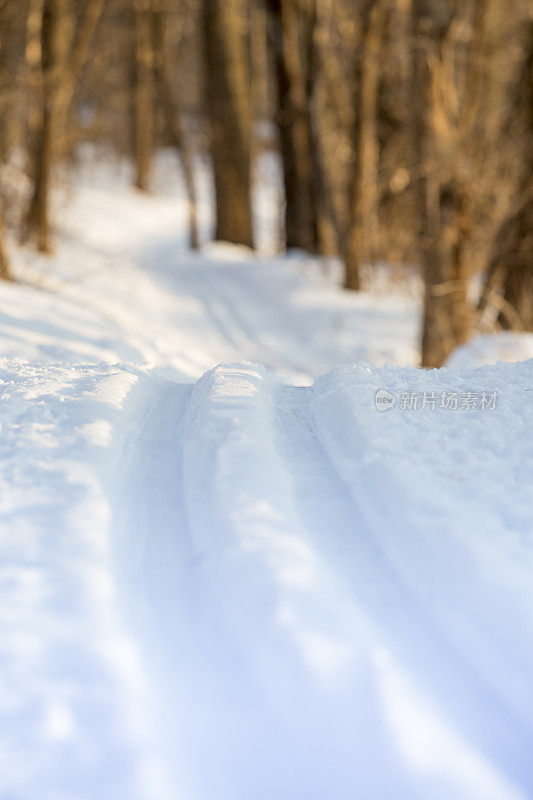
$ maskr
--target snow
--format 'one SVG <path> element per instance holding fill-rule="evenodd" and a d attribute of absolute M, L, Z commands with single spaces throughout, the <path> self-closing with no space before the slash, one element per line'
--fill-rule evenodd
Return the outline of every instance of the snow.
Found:
<path fill-rule="evenodd" d="M 475 337 L 469 342 L 455 349 L 447 361 L 447 366 L 456 369 L 461 369 L 492 364 L 499 361 L 504 362 L 519 362 L 533 358 L 533 333 L 514 331 L 502 331 L 497 333 L 487 334 Z"/>
<path fill-rule="evenodd" d="M 532 713 L 530 690 L 533 656 L 530 640 L 533 618 L 531 585 L 533 482 L 531 385 L 533 381 L 533 360 L 518 366 L 503 365 L 462 372 L 443 370 L 426 373 L 406 368 L 371 368 L 365 365 L 337 370 L 316 381 L 313 417 L 316 435 L 351 494 L 392 576 L 408 593 L 414 605 L 408 625 L 423 614 L 406 657 L 411 658 L 421 649 L 419 685 L 436 682 L 441 706 L 501 761 L 508 761 L 512 770 L 528 771 Z M 398 398 L 395 407 L 377 413 L 374 402 L 376 391 L 386 389 Z M 420 394 L 419 409 L 402 408 L 401 395 Z M 441 396 L 459 395 L 458 409 L 440 408 Z M 495 393 L 495 407 L 482 408 L 481 397 Z M 461 407 L 461 398 L 477 398 L 477 408 Z M 427 643 L 422 637 L 426 618 L 432 621 Z M 422 408 L 424 393 L 432 402 Z"/>
<path fill-rule="evenodd" d="M 533 360 L 474 368 L 478 344 L 455 352 L 446 370 L 416 370 L 418 318 L 416 292 L 400 283 L 356 295 L 338 289 L 336 264 L 326 267 L 298 253 L 283 259 L 273 253 L 275 215 L 261 223 L 261 255 L 217 243 L 193 255 L 184 250 L 184 206 L 172 162 L 158 163 L 155 194 L 146 197 L 129 190 L 127 169 L 105 164 L 79 168 L 76 190 L 62 198 L 57 256 L 44 260 L 25 250 L 13 253 L 21 283 L 0 286 L 0 578 L 3 600 L 0 615 L 0 800 L 281 800 L 416 799 L 523 800 L 532 795 L 533 551 Z M 201 201 L 204 236 L 210 228 L 205 184 Z M 265 189 L 275 197 L 275 179 Z"/>
<path fill-rule="evenodd" d="M 25 361 L 1 359 L 0 374 L 2 419 L 0 578 L 2 588 L 1 635 L 2 678 L 0 684 L 2 774 L 0 797 L 55 799 L 59 797 L 93 798 L 96 787 L 101 797 L 134 798 L 150 756 L 149 742 L 143 742 L 143 720 L 139 717 L 143 692 L 136 652 L 120 621 L 111 552 L 110 509 L 104 488 L 109 482 L 124 425 L 123 402 L 132 393 L 139 377 L 133 372 L 108 366 L 32 365 Z M 136 697 L 138 708 L 130 704 Z"/>

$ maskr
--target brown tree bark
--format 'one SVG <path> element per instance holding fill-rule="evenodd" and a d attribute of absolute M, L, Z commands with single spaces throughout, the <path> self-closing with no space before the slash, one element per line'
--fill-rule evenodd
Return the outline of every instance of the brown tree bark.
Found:
<path fill-rule="evenodd" d="M 142 191 L 148 191 L 151 171 L 154 146 L 154 56 L 152 46 L 152 22 L 151 3 L 140 0 L 136 0 L 134 7 L 135 47 L 134 123 L 135 157 L 136 172 L 135 177 L 135 186 Z"/>
<path fill-rule="evenodd" d="M 505 264 L 506 276 L 504 284 L 504 299 L 515 311 L 524 330 L 533 331 L 533 19 L 529 23 L 526 55 L 521 83 L 523 84 L 522 102 L 526 112 L 523 139 L 524 144 L 522 202 L 508 224 L 505 236 L 500 235 L 496 243 L 497 248 L 502 237 L 508 244 L 499 260 Z M 507 318 L 500 314 L 500 322 L 503 327 L 511 327 Z"/>
<path fill-rule="evenodd" d="M 314 0 L 267 0 L 270 36 L 274 57 L 277 91 L 277 109 L 276 118 L 283 169 L 285 196 L 285 235 L 287 248 L 300 248 L 312 253 L 318 252 L 320 248 L 319 198 L 321 191 L 320 166 L 317 161 L 318 155 L 317 138 L 312 119 L 312 104 L 315 69 L 314 59 L 316 12 Z"/>
<path fill-rule="evenodd" d="M 359 10 L 361 22 L 361 40 L 356 53 L 354 83 L 355 98 L 352 143 L 352 163 L 353 171 L 350 182 L 347 229 L 341 239 L 341 254 L 345 269 L 345 287 L 354 290 L 361 289 L 360 270 L 365 257 L 371 259 L 374 255 L 378 234 L 378 177 L 379 147 L 377 131 L 377 110 L 379 79 L 379 58 L 385 20 L 385 11 L 381 0 L 368 0 Z"/>
<path fill-rule="evenodd" d="M 0 197 L 0 279 L 5 280 L 11 280 L 12 278 L 10 266 L 4 244 L 4 232 L 3 217 L 2 202 Z"/>
<path fill-rule="evenodd" d="M 9 77 L 9 64 L 6 51 L 7 51 L 5 39 L 5 21 L 2 14 L 3 9 L 0 4 L 0 115 L 3 116 L 6 112 L 6 106 L 4 93 Z M 10 266 L 5 248 L 4 241 L 3 206 L 1 192 L 0 195 L 0 279 L 7 280 L 11 278 Z M 0 159 L 5 158 L 6 138 L 7 138 L 5 125 L 0 125 Z"/>
<path fill-rule="evenodd" d="M 42 31 L 44 0 L 29 0 L 28 12 L 26 22 L 25 62 L 26 78 L 26 86 L 28 97 L 27 124 L 29 137 L 31 142 L 36 142 L 42 121 L 43 89 L 42 44 Z"/>
<path fill-rule="evenodd" d="M 193 249 L 199 249 L 199 240 L 197 198 L 194 170 L 194 158 L 182 122 L 182 112 L 179 101 L 173 88 L 173 80 L 168 49 L 165 38 L 166 16 L 166 10 L 164 6 L 154 7 L 152 16 L 154 41 L 153 45 L 155 73 L 161 97 L 162 105 L 168 129 L 171 135 L 179 157 L 188 201 L 188 216 L 189 246 Z"/>
<path fill-rule="evenodd" d="M 503 329 L 512 330 L 533 331 L 533 184 L 530 179 L 516 210 L 509 216 L 498 230 L 492 250 L 491 260 L 485 277 L 485 281 L 478 308 L 481 314 L 489 307 L 494 308 L 498 311 L 497 322 Z"/>
<path fill-rule="evenodd" d="M 245 0 L 203 0 L 204 49 L 206 73 L 206 97 L 210 126 L 210 138 L 215 190 L 216 212 L 215 239 L 253 247 L 252 211 L 251 206 L 251 168 L 252 110 L 250 91 L 249 58 L 246 35 L 247 8 Z"/>
<path fill-rule="evenodd" d="M 479 311 L 483 312 L 489 305 L 498 309 L 497 322 L 504 329 L 533 331 L 533 184 L 530 180 L 516 211 L 508 217 L 498 231 L 492 251 L 492 257 L 488 268 L 484 286 L 479 305 Z"/>
<path fill-rule="evenodd" d="M 501 305 L 497 320 L 503 329 L 533 330 L 533 48 L 533 22 L 530 22 L 523 63 L 519 79 L 520 88 L 514 110 L 516 116 L 522 120 L 522 126 L 519 130 L 519 146 L 521 169 L 520 182 L 516 193 L 517 199 L 514 209 L 500 227 L 495 238 L 479 306 L 481 312 L 489 305 Z"/>
<path fill-rule="evenodd" d="M 533 198 L 531 195 L 528 200 L 521 208 L 511 222 L 512 232 L 512 241 L 505 255 L 507 269 L 503 289 L 504 300 L 515 311 L 519 324 L 523 330 L 533 331 Z M 499 321 L 503 328 L 513 328 L 517 327 L 515 320 L 507 314 L 500 312 Z"/>
<path fill-rule="evenodd" d="M 80 20 L 76 21 L 75 8 L 71 0 L 44 0 L 41 5 L 42 17 L 40 26 L 33 25 L 40 33 L 40 52 L 42 76 L 42 99 L 32 158 L 33 191 L 25 223 L 24 238 L 36 238 L 38 250 L 48 254 L 52 249 L 50 228 L 49 209 L 50 178 L 53 165 L 61 156 L 66 141 L 68 121 L 76 86 L 89 54 L 91 41 L 106 0 L 89 0 Z M 36 2 L 34 12 L 40 7 Z"/>
<path fill-rule="evenodd" d="M 36 236 L 38 250 L 44 253 L 51 252 L 49 213 L 49 191 L 51 166 L 57 147 L 57 137 L 61 134 L 58 129 L 59 93 L 62 77 L 66 74 L 68 59 L 68 45 L 71 36 L 72 16 L 72 6 L 70 0 L 45 0 L 42 8 L 41 39 L 42 101 L 40 122 L 33 157 L 33 191 L 26 221 L 26 234 L 30 237 Z"/>
<path fill-rule="evenodd" d="M 438 106 L 440 97 L 437 85 L 445 68 L 444 48 L 451 28 L 452 15 L 446 3 L 436 3 L 431 0 L 415 0 L 413 7 L 414 60 L 413 107 L 414 151 L 419 157 L 416 178 L 420 227 L 419 234 L 419 247 L 424 279 L 424 315 L 422 339 L 422 365 L 430 367 L 440 367 L 452 350 L 470 337 L 474 314 L 468 298 L 468 265 L 466 255 L 466 245 L 469 237 L 470 213 L 468 194 L 465 187 L 446 162 L 446 153 L 440 140 L 443 110 Z M 453 135 L 446 130 L 441 137 L 448 147 Z M 454 152 L 447 151 L 447 158 L 453 160 Z"/>

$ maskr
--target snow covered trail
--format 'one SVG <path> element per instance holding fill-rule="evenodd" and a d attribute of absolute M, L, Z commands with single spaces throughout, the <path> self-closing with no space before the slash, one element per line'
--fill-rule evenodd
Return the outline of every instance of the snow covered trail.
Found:
<path fill-rule="evenodd" d="M 152 546 L 160 567 L 156 581 L 148 579 L 143 601 L 149 606 L 148 654 L 163 650 L 167 663 L 154 669 L 164 690 L 166 740 L 175 743 L 172 758 L 188 798 L 275 796 L 327 797 L 334 785 L 334 796 L 405 797 L 504 798 L 527 797 L 530 775 L 531 715 L 522 713 L 479 679 L 483 664 L 476 671 L 424 601 L 376 543 L 376 532 L 350 495 L 313 433 L 309 406 L 314 390 L 281 386 L 262 366 L 223 366 L 204 376 L 193 390 L 184 422 L 183 482 L 186 496 L 180 500 L 173 543 L 164 525 L 159 546 Z M 527 684 L 530 647 L 521 673 Z M 530 701 L 524 684 L 520 702 Z M 176 597 L 169 616 L 168 597 Z M 479 582 L 476 572 L 470 572 L 470 581 Z"/>
<path fill-rule="evenodd" d="M 530 755 L 533 739 L 533 511 L 533 363 L 434 372 L 361 364 L 415 363 L 417 321 L 412 298 L 400 292 L 353 295 L 341 291 L 319 265 L 304 258 L 253 257 L 241 248 L 209 246 L 196 256 L 179 250 L 175 232 L 180 210 L 173 192 L 142 197 L 103 176 L 84 183 L 66 218 L 57 257 L 46 262 L 24 253 L 21 274 L 40 278 L 45 292 L 24 284 L 0 286 L 0 586 L 0 800 L 398 800 L 526 800 L 533 795 Z M 378 390 L 395 400 L 384 414 L 374 404 Z M 481 397 L 495 394 L 496 404 L 484 410 Z M 440 405 L 455 392 L 457 404 Z"/>
<path fill-rule="evenodd" d="M 115 499 L 114 543 L 123 609 L 152 686 L 158 750 L 172 767 L 173 780 L 187 798 L 299 796 L 309 798 L 338 797 L 364 796 L 390 798 L 400 791 L 408 798 L 527 798 L 532 717 L 527 710 L 531 648 L 499 658 L 497 637 L 506 630 L 482 632 L 481 643 L 490 648 L 488 664 L 471 664 L 466 647 L 456 648 L 457 618 L 451 633 L 440 625 L 438 612 L 397 567 L 392 553 L 382 549 L 379 534 L 318 441 L 326 438 L 329 419 L 317 411 L 325 396 L 320 390 L 281 385 L 264 367 L 240 364 L 218 367 L 192 387 L 157 377 L 141 419 L 124 446 L 125 469 Z M 479 679 L 487 666 L 503 692 Z M 482 578 L 474 569 L 468 576 L 479 592 Z M 356 449 L 343 449 L 344 457 L 357 465 Z M 475 612 L 475 594 L 467 600 L 468 614 Z M 517 704 L 505 695 L 510 688 L 517 692 Z M 509 684 L 504 665 L 516 670 Z M 444 600 L 453 604 L 453 596 L 444 586 Z M 517 646 L 515 627 L 507 644 Z"/>
<path fill-rule="evenodd" d="M 180 381 L 193 381 L 219 362 L 242 360 L 264 363 L 290 382 L 306 383 L 335 364 L 362 359 L 375 363 L 415 363 L 417 358 L 418 316 L 416 297 L 396 286 L 388 293 L 351 295 L 339 289 L 336 278 L 338 265 L 331 265 L 332 276 L 325 273 L 324 265 L 301 254 L 288 259 L 262 254 L 256 257 L 248 249 L 226 245 L 208 245 L 196 255 L 184 249 L 180 235 L 184 217 L 184 199 L 175 191 L 177 177 L 165 162 L 163 167 L 170 187 L 147 197 L 133 193 L 118 173 L 95 169 L 79 177 L 81 186 L 63 214 L 58 250 L 52 261 L 28 251 L 14 252 L 14 267 L 22 283 L 0 288 L 0 355 L 26 358 L 31 361 L 66 361 L 76 363 L 152 363 Z M 35 291 L 35 283 L 44 291 Z"/>

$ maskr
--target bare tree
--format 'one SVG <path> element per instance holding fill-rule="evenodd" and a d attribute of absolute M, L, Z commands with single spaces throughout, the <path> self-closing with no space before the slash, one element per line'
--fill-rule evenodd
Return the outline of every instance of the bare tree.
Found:
<path fill-rule="evenodd" d="M 135 74 L 134 97 L 134 115 L 135 161 L 136 169 L 135 186 L 142 191 L 148 191 L 154 146 L 154 55 L 152 45 L 152 5 L 151 0 L 135 0 L 133 9 L 134 17 L 135 41 Z"/>
<path fill-rule="evenodd" d="M 360 289 L 360 268 L 364 257 L 372 258 L 376 249 L 378 234 L 378 176 L 379 146 L 377 128 L 377 113 L 379 78 L 379 67 L 385 19 L 385 11 L 382 0 L 366 0 L 359 9 L 360 25 L 360 41 L 355 55 L 353 132 L 352 137 L 352 164 L 349 188 L 348 218 L 347 227 L 341 238 L 341 253 L 345 267 L 345 287 L 354 290 Z"/>
<path fill-rule="evenodd" d="M 499 232 L 493 263 L 502 269 L 504 275 L 502 290 L 504 305 L 499 314 L 498 319 L 503 328 L 533 331 L 533 185 L 530 185 L 528 196 Z"/>
<path fill-rule="evenodd" d="M 465 259 L 465 244 L 470 232 L 471 211 L 465 183 L 458 178 L 454 166 L 458 145 L 445 104 L 453 101 L 457 91 L 448 71 L 452 71 L 454 18 L 450 3 L 437 0 L 414 0 L 413 11 L 415 44 L 413 98 L 415 151 L 419 156 L 417 180 L 420 224 L 419 239 L 425 289 L 422 361 L 425 366 L 440 366 L 454 347 L 469 338 L 474 314 L 468 299 L 468 274 Z"/>
<path fill-rule="evenodd" d="M 216 207 L 216 239 L 253 246 L 251 199 L 251 174 L 252 107 L 250 91 L 249 56 L 247 45 L 247 17 L 245 0 L 203 0 L 203 22 L 205 47 L 206 99 L 210 125 L 210 139 L 214 176 Z"/>
<path fill-rule="evenodd" d="M 38 249 L 46 253 L 51 251 L 49 208 L 50 181 L 52 166 L 61 156 L 65 149 L 68 121 L 77 84 L 88 57 L 93 36 L 106 0 L 88 0 L 81 16 L 77 17 L 71 0 L 43 0 L 40 30 L 40 54 L 42 73 L 42 98 L 37 135 L 32 156 L 32 175 L 34 186 L 25 226 L 25 237 L 30 238 L 36 237 Z"/>
<path fill-rule="evenodd" d="M 320 218 L 323 195 L 321 168 L 318 159 L 318 140 L 312 112 L 317 63 L 316 42 L 317 9 L 315 0 L 266 0 L 269 14 L 269 33 L 274 59 L 277 95 L 277 111 L 275 117 L 278 130 L 283 170 L 285 194 L 285 226 L 286 246 L 302 248 L 310 252 L 318 252 L 320 248 Z"/>
<path fill-rule="evenodd" d="M 196 250 L 199 246 L 199 238 L 197 212 L 197 197 L 194 172 L 194 157 L 184 128 L 183 115 L 178 95 L 174 88 L 174 77 L 175 73 L 165 35 L 168 19 L 168 3 L 163 0 L 159 4 L 153 3 L 152 14 L 154 45 L 153 45 L 155 72 L 163 110 L 168 129 L 178 153 L 183 174 L 188 203 L 189 246 Z"/>
<path fill-rule="evenodd" d="M 6 99 L 5 95 L 6 89 L 8 67 L 6 53 L 5 30 L 5 20 L 2 11 L 5 11 L 0 4 L 0 116 L 5 114 Z M 3 203 L 0 185 L 0 278 L 5 280 L 11 278 L 10 268 L 4 244 Z M 4 127 L 0 125 L 0 158 L 4 152 Z"/>
<path fill-rule="evenodd" d="M 420 157 L 415 167 L 420 226 L 419 241 L 425 284 L 424 327 L 422 339 L 422 359 L 425 366 L 440 366 L 455 346 L 469 338 L 477 322 L 477 312 L 471 297 L 471 284 L 474 271 L 486 265 L 495 232 L 511 213 L 520 173 L 519 147 L 513 130 L 516 111 L 510 108 L 510 95 L 516 82 L 516 63 L 520 61 L 525 15 L 523 7 L 517 2 L 515 16 L 507 14 L 499 0 L 477 0 L 465 5 L 445 0 L 415 0 L 413 8 L 414 34 L 414 152 Z"/>
<path fill-rule="evenodd" d="M 505 329 L 533 330 L 533 22 L 529 21 L 524 58 L 517 83 L 516 100 L 513 106 L 513 115 L 516 122 L 516 149 L 520 166 L 514 203 L 505 219 L 498 229 L 492 247 L 479 307 L 481 314 L 488 307 L 497 307 L 499 324 Z"/>
<path fill-rule="evenodd" d="M 3 215 L 1 198 L 0 200 L 0 279 L 7 280 L 11 279 L 11 272 L 9 263 L 3 242 L 4 236 Z"/>

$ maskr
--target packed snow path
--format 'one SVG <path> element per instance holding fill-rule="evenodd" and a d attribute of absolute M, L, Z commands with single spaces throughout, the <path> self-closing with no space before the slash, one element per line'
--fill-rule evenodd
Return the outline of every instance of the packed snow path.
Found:
<path fill-rule="evenodd" d="M 0 799 L 19 800 L 381 800 L 524 800 L 532 795 L 533 675 L 532 362 L 456 372 L 354 364 L 414 361 L 417 320 L 409 297 L 347 296 L 306 260 L 258 259 L 235 248 L 209 248 L 200 256 L 181 254 L 173 235 L 176 197 L 139 198 L 124 189 L 92 183 L 79 195 L 55 262 L 36 263 L 48 292 L 21 285 L 1 288 L 2 399 L 1 660 Z M 381 389 L 395 398 L 395 407 L 378 412 L 374 398 Z M 90 213 L 95 223 L 88 233 L 81 223 Z M 456 394 L 457 408 L 440 400 Z"/>

